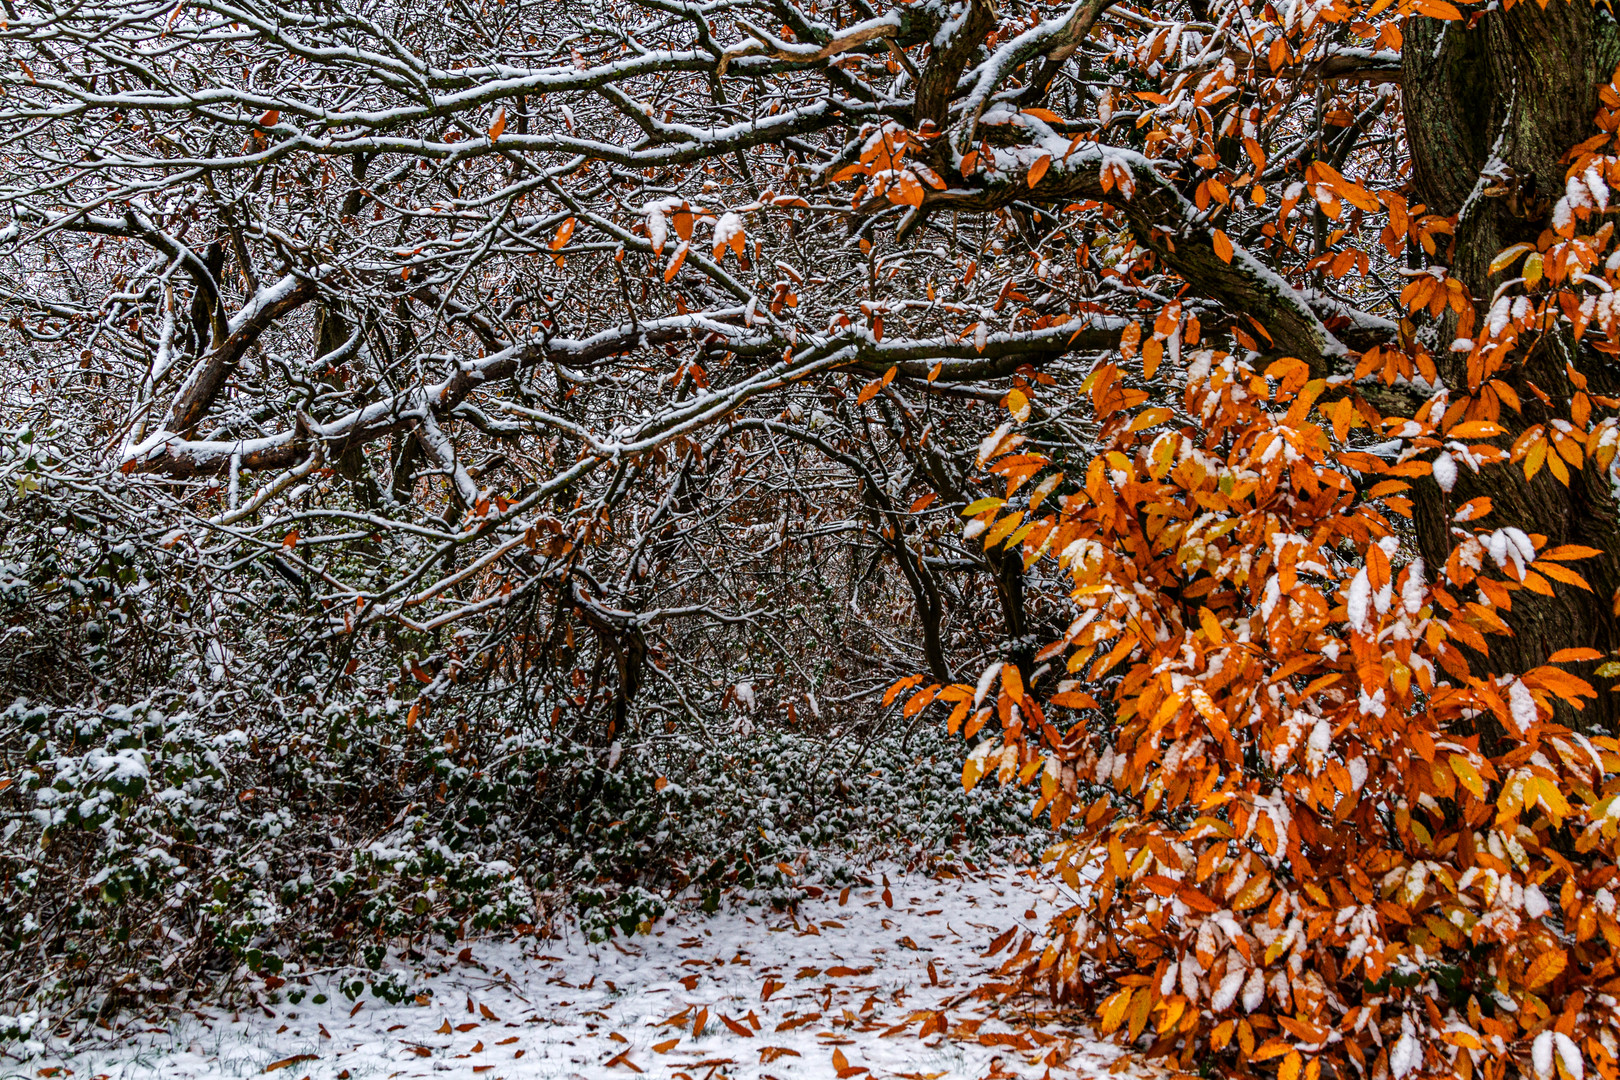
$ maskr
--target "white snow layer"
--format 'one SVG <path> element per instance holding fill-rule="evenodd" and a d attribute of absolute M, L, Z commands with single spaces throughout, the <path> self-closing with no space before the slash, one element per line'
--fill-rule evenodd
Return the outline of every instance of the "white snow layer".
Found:
<path fill-rule="evenodd" d="M 415 966 L 428 995 L 394 1005 L 364 995 L 357 1006 L 320 978 L 305 990 L 329 994 L 325 1004 L 275 1002 L 234 1012 L 204 1009 L 133 1022 L 68 1048 L 39 1046 L 28 1068 L 63 1066 L 77 1076 L 121 1080 L 264 1075 L 280 1080 L 384 1080 L 445 1075 L 493 1080 L 631 1078 L 723 1080 L 869 1080 L 977 1077 L 1103 1076 L 1122 1066 L 1119 1049 L 1072 1024 L 1077 1017 L 992 1006 L 973 996 L 1007 956 L 982 956 L 993 936 L 1016 923 L 1038 930 L 1053 911 L 1024 873 L 1007 870 L 963 876 L 892 873 L 889 879 L 804 901 L 795 914 L 730 906 L 709 917 L 688 908 L 645 935 L 593 945 L 570 927 L 557 937 L 475 941 L 466 951 L 432 949 Z M 929 1016 L 943 1010 L 948 1029 L 918 1038 Z M 1115 1075 L 1159 1075 L 1160 1069 L 1134 1063 Z"/>

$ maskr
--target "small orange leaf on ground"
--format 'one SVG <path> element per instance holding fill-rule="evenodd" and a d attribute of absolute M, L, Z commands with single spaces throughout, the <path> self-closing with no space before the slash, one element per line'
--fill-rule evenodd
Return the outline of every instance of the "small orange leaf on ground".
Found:
<path fill-rule="evenodd" d="M 316 1054 L 299 1054 L 273 1063 L 265 1068 L 265 1072 L 275 1071 L 301 1062 L 318 1059 Z"/>

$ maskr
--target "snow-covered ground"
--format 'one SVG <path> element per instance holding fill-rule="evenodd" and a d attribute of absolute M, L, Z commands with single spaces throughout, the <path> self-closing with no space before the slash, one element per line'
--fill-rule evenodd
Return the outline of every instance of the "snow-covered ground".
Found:
<path fill-rule="evenodd" d="M 707 915 L 689 909 L 655 925 L 651 934 L 594 945 L 572 930 L 554 938 L 474 942 L 466 952 L 433 953 L 418 965 L 429 993 L 395 1006 L 364 996 L 357 1006 L 328 987 L 329 999 L 222 1013 L 203 1010 L 133 1026 L 62 1052 L 0 1058 L 0 1077 L 112 1080 L 141 1077 L 242 1077 L 280 1072 L 276 1080 L 381 1080 L 450 1074 L 498 1080 L 643 1076 L 679 1080 L 897 1077 L 1096 1076 L 1127 1066 L 1115 1050 L 1059 1017 L 1000 1012 L 970 992 L 992 980 L 999 959 L 982 956 L 992 938 L 1012 924 L 1043 924 L 1050 908 L 1024 873 L 1005 870 L 968 875 L 897 874 L 804 902 L 794 914 L 738 906 Z"/>

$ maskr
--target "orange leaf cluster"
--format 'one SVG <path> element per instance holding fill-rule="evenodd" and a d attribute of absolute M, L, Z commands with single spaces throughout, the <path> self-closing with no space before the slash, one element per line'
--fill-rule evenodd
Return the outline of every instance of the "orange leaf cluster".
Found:
<path fill-rule="evenodd" d="M 969 504 L 965 537 L 1052 563 L 1065 576 L 1073 622 L 1025 667 L 1000 661 L 972 685 L 897 684 L 886 699 L 912 715 L 938 700 L 952 706 L 947 725 L 972 743 L 961 779 L 1034 786 L 1035 806 L 1063 836 L 1046 858 L 1075 901 L 1043 934 L 1016 932 L 1004 970 L 1017 986 L 1088 1004 L 1101 1030 L 1189 1069 L 1201 1061 L 1313 1080 L 1323 1074 L 1504 1076 L 1592 1067 L 1607 1080 L 1620 1074 L 1620 742 L 1561 724 L 1600 691 L 1567 667 L 1605 659 L 1594 649 L 1565 649 L 1522 671 L 1483 677 L 1479 663 L 1506 634 L 1515 593 L 1591 589 L 1579 565 L 1600 552 L 1518 529 L 1488 495 L 1449 506 L 1452 547 L 1441 565 L 1428 565 L 1410 546 L 1411 485 L 1436 484 L 1448 494 L 1462 471 L 1547 468 L 1564 486 L 1584 467 L 1608 471 L 1620 442 L 1619 401 L 1594 392 L 1571 364 L 1565 401 L 1539 391 L 1522 359 L 1552 326 L 1613 355 L 1618 335 L 1607 184 L 1619 181 L 1620 85 L 1604 88 L 1603 137 L 1576 149 L 1555 230 L 1502 253 L 1493 270 L 1526 264 L 1475 325 L 1475 299 L 1441 271 L 1414 272 L 1401 300 L 1410 310 L 1453 315 L 1470 382 L 1396 419 L 1289 358 L 1268 362 L 1204 346 L 1176 307 L 1124 333 L 1117 362 L 1101 362 L 1083 386 L 1101 428 L 1096 454 L 1078 464 L 1031 451 L 1017 427 L 1032 414 L 1026 392 L 1007 395 L 1013 418 L 984 440 L 978 465 L 1007 480 L 1005 493 Z M 1416 341 L 1365 353 L 1356 378 L 1434 380 L 1433 358 Z M 1312 177 L 1317 201 L 1396 209 L 1329 171 Z M 1503 413 L 1523 407 L 1514 386 L 1528 387 L 1554 417 L 1509 440 Z M 1181 368 L 1183 393 L 1175 408 L 1153 404 L 1145 386 L 1163 361 Z M 1358 429 L 1384 440 L 1377 453 L 1349 444 Z"/>

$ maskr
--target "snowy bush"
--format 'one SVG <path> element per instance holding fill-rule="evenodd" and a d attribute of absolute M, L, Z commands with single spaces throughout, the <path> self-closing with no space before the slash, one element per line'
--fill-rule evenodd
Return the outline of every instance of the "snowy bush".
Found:
<path fill-rule="evenodd" d="M 804 888 L 848 883 L 874 857 L 1028 844 L 1026 810 L 990 788 L 971 795 L 946 782 L 961 768 L 934 732 L 913 740 L 879 739 L 863 762 L 839 758 L 820 737 L 779 730 L 732 737 L 717 752 L 695 737 L 669 737 L 627 750 L 612 769 L 593 751 L 511 736 L 489 769 L 466 771 L 437 746 L 387 736 L 404 725 L 399 710 L 327 707 L 253 734 L 169 702 L 91 709 L 17 702 L 0 714 L 0 741 L 24 763 L 0 797 L 0 918 L 11 983 L 38 1004 L 115 1006 L 120 998 L 209 991 L 220 977 L 243 973 L 240 990 L 263 990 L 296 964 L 350 965 L 383 996 L 390 950 L 407 952 L 424 937 L 451 943 L 478 932 L 530 928 L 574 911 L 592 936 L 637 933 L 683 895 L 711 908 L 725 895 L 786 906 L 804 896 Z"/>
<path fill-rule="evenodd" d="M 701 724 L 636 724 L 607 745 L 593 744 L 589 726 L 554 725 L 552 708 L 525 698 L 522 684 L 484 683 L 482 697 L 451 686 L 429 697 L 404 673 L 431 650 L 425 642 L 383 637 L 351 657 L 299 649 L 297 634 L 317 613 L 273 574 L 250 570 L 226 581 L 201 577 L 183 549 L 125 543 L 105 491 L 80 491 L 41 470 L 34 485 L 8 484 L 0 501 L 13 526 L 0 535 L 0 611 L 12 648 L 0 670 L 0 986 L 0 1012 L 31 1019 L 11 1025 L 17 1038 L 76 1010 L 103 1012 L 137 1000 L 287 993 L 283 981 L 312 966 L 342 970 L 345 992 L 409 997 L 408 959 L 426 939 L 452 943 L 482 932 L 527 932 L 575 915 L 592 935 L 637 933 L 681 899 L 711 910 L 725 898 L 789 906 L 812 889 L 854 881 L 874 857 L 1029 847 L 1029 820 L 1010 795 L 959 790 L 961 751 L 933 730 L 833 727 L 759 709 L 746 729 L 715 715 Z"/>

